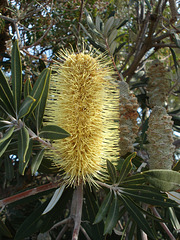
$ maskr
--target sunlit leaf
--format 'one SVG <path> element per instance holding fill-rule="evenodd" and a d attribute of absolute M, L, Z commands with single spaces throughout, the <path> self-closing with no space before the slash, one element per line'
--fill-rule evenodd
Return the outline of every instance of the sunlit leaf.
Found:
<path fill-rule="evenodd" d="M 25 163 L 26 162 L 25 158 L 29 145 L 29 134 L 28 130 L 24 127 L 23 127 L 19 130 L 18 135 L 18 155 L 19 161 L 21 161 Z"/>
<path fill-rule="evenodd" d="M 94 224 L 95 224 L 105 219 L 105 217 L 110 207 L 110 205 L 112 201 L 112 191 L 109 191 L 109 192 L 105 198 L 99 209 L 95 219 Z"/>
<path fill-rule="evenodd" d="M 13 44 L 12 53 L 11 63 L 12 81 L 12 87 L 14 100 L 14 104 L 16 112 L 20 111 L 19 110 L 21 98 L 22 90 L 22 66 L 21 62 L 19 49 L 18 42 L 16 39 Z"/>
<path fill-rule="evenodd" d="M 25 80 L 24 89 L 24 98 L 26 98 L 29 94 L 30 96 L 31 90 L 32 92 L 32 87 L 31 83 L 30 78 L 27 78 L 26 82 Z"/>
<path fill-rule="evenodd" d="M 63 129 L 58 126 L 54 125 L 48 125 L 46 126 L 45 126 L 42 128 L 40 133 L 39 136 L 43 138 L 52 139 L 56 140 L 57 139 L 62 139 L 70 136 L 70 134 Z"/>
<path fill-rule="evenodd" d="M 0 144 L 1 143 L 10 138 L 12 135 L 14 131 L 15 127 L 11 127 L 4 135 L 0 140 Z"/>
<path fill-rule="evenodd" d="M 42 161 L 45 149 L 41 149 L 43 150 L 40 150 L 32 160 L 31 167 L 31 172 L 33 176 L 37 171 Z"/>
<path fill-rule="evenodd" d="M 31 96 L 27 96 L 24 101 L 20 107 L 19 113 L 18 114 L 18 118 L 22 118 L 28 114 L 32 106 L 32 105 L 36 100 Z"/>
<path fill-rule="evenodd" d="M 121 183 L 131 170 L 132 168 L 132 160 L 136 155 L 136 153 L 133 153 L 129 155 L 124 161 L 119 173 L 119 177 L 118 182 Z"/>
<path fill-rule="evenodd" d="M 9 113 L 13 115 L 15 112 L 14 113 L 13 101 L 13 97 L 12 92 L 6 78 L 5 77 L 1 69 L 0 70 L 0 97 L 3 101 L 6 107 L 7 107 L 6 109 Z"/>
<path fill-rule="evenodd" d="M 62 185 L 61 187 L 56 190 L 53 196 L 48 205 L 42 214 L 44 214 L 42 215 L 46 214 L 53 209 L 53 208 L 59 200 L 61 197 L 64 191 L 65 187 L 65 185 Z"/>
<path fill-rule="evenodd" d="M 25 156 L 24 161 L 19 161 L 19 173 L 22 175 L 24 175 L 25 170 L 29 162 L 32 151 L 33 141 L 34 140 L 30 139 L 29 144 L 26 155 Z"/>
<path fill-rule="evenodd" d="M 142 173 L 145 178 L 146 178 L 148 182 L 162 191 L 167 192 L 176 190 L 180 189 L 180 173 L 172 170 L 158 169 L 154 170 L 152 170 L 146 171 Z"/>
<path fill-rule="evenodd" d="M 168 211 L 169 209 L 170 220 L 175 230 L 180 230 L 180 224 L 177 217 L 175 212 L 174 209 L 175 208 L 169 207 Z"/>
<path fill-rule="evenodd" d="M 105 223 L 104 230 L 104 235 L 108 233 L 110 233 L 111 235 L 112 230 L 115 226 L 119 218 L 119 201 L 116 194 L 115 194 L 113 198 L 113 200 L 109 210 L 108 213 Z"/>

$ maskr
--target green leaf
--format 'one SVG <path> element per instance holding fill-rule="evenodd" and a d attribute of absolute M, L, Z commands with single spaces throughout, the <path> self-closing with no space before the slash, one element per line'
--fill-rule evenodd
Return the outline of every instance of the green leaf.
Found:
<path fill-rule="evenodd" d="M 14 126 L 10 128 L 4 135 L 0 140 L 0 144 L 1 143 L 10 138 L 12 135 L 14 131 L 15 127 Z"/>
<path fill-rule="evenodd" d="M 25 170 L 29 162 L 32 151 L 33 141 L 34 140 L 30 139 L 28 148 L 27 152 L 25 156 L 25 161 L 19 161 L 19 173 L 22 175 L 24 175 Z"/>
<path fill-rule="evenodd" d="M 99 209 L 95 219 L 94 224 L 95 224 L 103 220 L 104 220 L 105 217 L 109 209 L 110 205 L 112 201 L 112 191 L 109 191 L 109 192 L 105 198 Z"/>
<path fill-rule="evenodd" d="M 12 92 L 8 83 L 1 69 L 0 70 L 0 97 L 3 101 L 6 107 L 7 107 L 6 109 L 9 113 L 13 115 L 15 113 L 13 105 L 13 97 Z"/>
<path fill-rule="evenodd" d="M 101 18 L 97 15 L 96 18 L 96 27 L 97 31 L 102 32 L 103 34 L 104 29 L 103 22 Z"/>
<path fill-rule="evenodd" d="M 32 159 L 31 168 L 32 175 L 34 175 L 37 171 L 42 161 L 45 149 L 42 149 L 42 150 L 38 152 L 34 158 Z"/>
<path fill-rule="evenodd" d="M 156 239 L 152 231 L 150 226 L 149 225 L 149 224 L 146 219 L 141 212 L 134 202 L 126 196 L 121 194 L 120 197 L 122 199 L 127 210 L 134 220 L 143 231 L 149 236 L 153 239 Z"/>
<path fill-rule="evenodd" d="M 70 136 L 70 134 L 63 129 L 58 126 L 54 125 L 46 125 L 48 126 L 44 126 L 41 131 L 39 135 L 40 137 L 44 138 L 57 140 L 58 139 L 62 139 Z"/>
<path fill-rule="evenodd" d="M 114 29 L 111 33 L 108 39 L 109 45 L 114 41 L 117 36 L 117 29 Z"/>
<path fill-rule="evenodd" d="M 60 187 L 61 188 L 56 189 L 56 190 L 51 200 L 46 208 L 42 214 L 42 215 L 46 214 L 53 209 L 53 208 L 59 200 L 61 197 L 63 193 L 65 188 L 65 184 Z"/>
<path fill-rule="evenodd" d="M 29 145 L 29 134 L 28 130 L 24 127 L 23 127 L 19 130 L 18 135 L 18 157 L 20 162 L 24 162 L 25 164 L 26 160 L 25 158 Z"/>
<path fill-rule="evenodd" d="M 116 183 L 117 175 L 115 166 L 108 160 L 107 161 L 107 168 L 108 172 L 113 184 Z"/>
<path fill-rule="evenodd" d="M 131 188 L 127 187 L 128 188 L 121 188 L 122 193 L 131 197 L 132 198 L 137 200 L 143 202 L 153 205 L 159 205 L 157 206 L 167 207 L 176 206 L 177 204 L 173 201 L 169 199 L 159 192 L 155 192 L 154 188 L 150 188 L 150 191 L 148 187 L 147 188 L 142 186 L 133 187 L 133 185 Z"/>
<path fill-rule="evenodd" d="M 34 99 L 36 99 L 35 103 L 34 101 L 32 108 L 31 106 L 31 110 L 29 114 L 35 109 L 40 101 L 43 94 L 46 86 L 46 82 L 49 81 L 49 80 L 51 73 L 50 69 L 47 69 L 47 68 L 43 70 L 36 81 L 30 94 Z"/>
<path fill-rule="evenodd" d="M 32 87 L 31 83 L 30 78 L 27 78 L 26 82 L 25 80 L 24 89 L 24 98 L 26 98 L 29 94 L 30 96 L 31 90 L 32 92 Z"/>
<path fill-rule="evenodd" d="M 87 10 L 85 10 L 86 18 L 88 26 L 91 30 L 94 30 L 95 29 L 95 25 L 94 25 L 92 17 Z"/>
<path fill-rule="evenodd" d="M 24 117 L 25 116 L 29 113 L 33 103 L 36 101 L 32 96 L 27 96 L 24 101 L 20 107 L 19 114 L 18 112 L 18 117 L 19 119 Z"/>
<path fill-rule="evenodd" d="M 21 62 L 19 49 L 18 42 L 16 39 L 13 44 L 12 53 L 11 63 L 12 81 L 12 86 L 14 101 L 15 109 L 17 113 L 19 110 L 21 98 L 22 90 L 22 67 Z"/>
<path fill-rule="evenodd" d="M 105 23 L 104 28 L 104 34 L 106 38 L 114 22 L 114 16 L 113 16 L 109 18 L 108 19 Z"/>
<path fill-rule="evenodd" d="M 125 180 L 121 181 L 121 184 L 126 185 L 134 185 L 138 184 L 136 185 L 143 184 L 145 181 L 145 179 L 141 173 L 137 173 L 137 174 L 129 176 L 123 179 Z"/>
<path fill-rule="evenodd" d="M 36 122 L 36 126 L 39 131 L 40 128 L 42 123 L 45 110 L 47 100 L 49 89 L 50 77 L 48 77 L 46 82 L 45 85 L 44 91 L 40 100 L 35 110 Z"/>
<path fill-rule="evenodd" d="M 14 171 L 13 166 L 12 159 L 11 159 L 8 157 L 4 159 L 5 169 L 5 175 L 7 180 L 11 181 L 14 177 Z"/>
<path fill-rule="evenodd" d="M 119 201 L 117 197 L 117 194 L 115 194 L 111 205 L 109 210 L 108 213 L 105 223 L 104 230 L 104 235 L 108 233 L 110 233 L 111 235 L 112 230 L 115 226 L 119 218 Z"/>
<path fill-rule="evenodd" d="M 143 172 L 142 171 L 143 176 L 147 179 L 148 182 L 162 191 L 166 192 L 178 190 L 180 187 L 180 173 L 172 170 L 158 169 L 154 170 L 151 170 Z"/>
<path fill-rule="evenodd" d="M 0 220 L 0 239 L 2 235 L 3 236 L 8 238 L 12 238 L 12 235 L 10 231 L 4 223 Z"/>
<path fill-rule="evenodd" d="M 149 1 L 147 0 L 145 0 L 146 4 L 148 8 L 148 10 L 152 11 L 151 10 L 151 5 Z"/>
<path fill-rule="evenodd" d="M 173 171 L 180 171 L 180 161 L 179 159 L 173 168 Z"/>
<path fill-rule="evenodd" d="M 180 224 L 177 217 L 175 212 L 174 209 L 175 208 L 169 207 L 168 211 L 169 209 L 170 220 L 172 224 L 174 229 L 177 230 L 179 230 L 180 228 Z"/>
<path fill-rule="evenodd" d="M 9 145 L 11 141 L 11 138 L 6 139 L 8 140 L 3 141 L 0 145 L 0 157 L 3 155 Z"/>
<path fill-rule="evenodd" d="M 127 175 L 128 175 L 132 168 L 132 160 L 136 155 L 136 153 L 133 153 L 129 155 L 124 161 L 120 170 L 119 174 L 120 176 L 118 180 L 118 183 L 121 183 Z"/>

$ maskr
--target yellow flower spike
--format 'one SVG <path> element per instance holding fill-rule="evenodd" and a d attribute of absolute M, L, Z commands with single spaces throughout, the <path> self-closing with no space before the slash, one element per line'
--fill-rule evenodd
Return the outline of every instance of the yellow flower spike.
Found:
<path fill-rule="evenodd" d="M 118 89 L 116 84 L 111 77 L 112 71 L 108 66 L 109 64 L 103 55 L 94 58 L 91 53 L 82 52 L 77 54 L 73 51 L 64 50 L 60 52 L 59 56 L 64 63 L 58 62 L 54 68 L 56 73 L 52 75 L 51 88 L 47 108 L 47 117 L 48 121 L 61 127 L 71 134 L 71 137 L 56 141 L 53 145 L 57 151 L 49 150 L 48 154 L 54 161 L 56 165 L 60 167 L 60 170 L 64 170 L 64 180 L 66 184 L 75 186 L 86 182 L 97 185 L 94 178 L 102 180 L 104 168 L 106 164 L 106 159 L 115 161 L 119 155 L 119 128 L 118 124 L 119 116 L 119 103 L 118 99 L 119 95 Z"/>

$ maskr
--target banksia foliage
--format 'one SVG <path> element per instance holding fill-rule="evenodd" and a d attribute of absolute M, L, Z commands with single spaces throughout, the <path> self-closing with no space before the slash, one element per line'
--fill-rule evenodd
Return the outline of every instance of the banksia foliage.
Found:
<path fill-rule="evenodd" d="M 120 144 L 120 155 L 123 156 L 127 153 L 129 152 L 133 152 L 134 150 L 133 144 L 137 136 L 138 131 L 137 120 L 138 115 L 137 110 L 139 106 L 138 105 L 137 100 L 133 93 L 130 92 L 128 84 L 125 82 L 120 82 Z"/>
<path fill-rule="evenodd" d="M 170 85 L 169 81 L 167 77 L 167 70 L 163 65 L 163 63 L 158 60 L 154 60 L 148 70 L 147 74 L 149 78 L 147 89 L 147 94 L 149 98 L 149 104 L 152 109 L 155 106 L 164 106 L 168 93 L 169 89 L 170 89 Z"/>
<path fill-rule="evenodd" d="M 79 53 L 65 51 L 60 52 L 60 57 L 63 63 L 57 63 L 54 69 L 57 73 L 52 76 L 51 90 L 47 107 L 47 115 L 49 121 L 63 128 L 72 135 L 70 137 L 54 142 L 55 151 L 49 149 L 48 154 L 60 168 L 60 170 L 64 170 L 64 178 L 67 185 L 72 185 L 76 186 L 82 182 L 87 182 L 96 184 L 94 178 L 102 179 L 101 173 L 106 163 L 105 159 L 112 160 L 118 156 L 118 136 L 119 132 L 118 125 L 119 111 L 118 100 L 119 94 L 117 89 L 111 78 L 111 71 L 106 60 L 102 55 L 98 57 L 93 58 L 90 53 L 83 52 Z"/>
<path fill-rule="evenodd" d="M 0 19 L 0 35 L 3 31 L 4 33 L 5 25 L 5 20 L 1 18 Z"/>
<path fill-rule="evenodd" d="M 171 120 L 171 116 L 168 115 L 165 108 L 157 106 L 153 108 L 153 109 L 149 119 L 149 127 L 147 133 L 147 139 L 149 143 L 148 146 L 149 161 L 149 165 L 150 169 L 171 169 L 171 168 L 173 161 L 173 151 L 174 153 L 173 138 L 172 127 L 173 123 Z"/>

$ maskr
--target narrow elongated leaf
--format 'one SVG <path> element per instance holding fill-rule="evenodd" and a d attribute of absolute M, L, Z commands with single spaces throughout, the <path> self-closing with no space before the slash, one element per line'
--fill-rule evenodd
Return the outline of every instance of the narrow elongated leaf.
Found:
<path fill-rule="evenodd" d="M 108 39 L 109 45 L 111 45 L 111 44 L 115 39 L 117 36 L 117 29 L 114 29 L 111 33 Z"/>
<path fill-rule="evenodd" d="M 16 39 L 13 44 L 12 53 L 11 63 L 12 81 L 12 87 L 14 100 L 14 104 L 16 112 L 20 111 L 19 110 L 21 98 L 22 90 L 22 67 L 21 62 L 19 49 L 18 42 Z"/>
<path fill-rule="evenodd" d="M 3 236 L 8 238 L 12 238 L 12 235 L 10 231 L 4 223 L 0 220 L 0 236 Z"/>
<path fill-rule="evenodd" d="M 175 52 L 171 47 L 170 50 L 173 58 L 174 64 L 176 71 L 177 73 L 178 69 L 178 65 L 179 66 Z"/>
<path fill-rule="evenodd" d="M 42 214 L 44 215 L 45 214 L 52 210 L 53 208 L 59 200 L 61 197 L 64 191 L 65 187 L 65 185 L 62 185 L 61 187 L 56 190 L 51 200 L 46 208 Z"/>
<path fill-rule="evenodd" d="M 112 181 L 112 183 L 116 183 L 117 175 L 115 166 L 108 160 L 107 161 L 107 169 L 110 177 Z"/>
<path fill-rule="evenodd" d="M 62 139 L 70 136 L 70 134 L 63 129 L 58 126 L 54 125 L 48 125 L 44 127 L 43 127 L 39 135 L 40 137 L 50 139 L 54 139 L 54 140 L 58 139 Z"/>
<path fill-rule="evenodd" d="M 142 173 L 145 178 L 154 186 L 156 187 L 162 191 L 166 192 L 178 190 L 180 187 L 180 173 L 172 170 L 158 169 L 154 170 L 152 170 L 146 171 Z"/>
<path fill-rule="evenodd" d="M 178 220 L 175 212 L 173 208 L 171 207 L 169 208 L 170 220 L 175 230 L 180 230 L 180 224 Z"/>
<path fill-rule="evenodd" d="M 13 105 L 13 97 L 12 92 L 8 83 L 1 69 L 0 70 L 0 97 L 3 101 L 7 108 L 6 109 L 7 111 L 13 115 L 15 113 Z"/>
<path fill-rule="evenodd" d="M 28 130 L 24 127 L 23 127 L 19 130 L 18 137 L 18 156 L 20 163 L 21 161 L 25 163 L 26 162 L 25 158 L 29 145 L 29 135 Z"/>
<path fill-rule="evenodd" d="M 26 98 L 20 107 L 19 114 L 18 113 L 18 118 L 22 118 L 28 114 L 29 113 L 33 103 L 36 101 L 32 96 L 27 96 Z"/>
<path fill-rule="evenodd" d="M 86 9 L 85 12 L 87 21 L 88 27 L 93 30 L 94 28 L 95 30 L 95 25 L 94 25 L 92 17 Z"/>
<path fill-rule="evenodd" d="M 31 165 L 31 170 L 33 176 L 37 171 L 42 161 L 45 149 L 42 149 L 42 150 L 37 153 L 37 154 L 33 159 Z"/>
<path fill-rule="evenodd" d="M 43 118 L 46 105 L 48 95 L 49 87 L 50 79 L 50 75 L 47 79 L 47 82 L 46 80 L 44 91 L 40 100 L 35 110 L 36 122 L 36 126 L 38 130 L 40 129 L 42 122 Z"/>
<path fill-rule="evenodd" d="M 115 226 L 119 218 L 119 202 L 116 194 L 115 194 L 107 216 L 104 228 L 104 235 L 108 233 L 110 233 L 111 235 L 112 230 Z"/>
<path fill-rule="evenodd" d="M 127 210 L 134 220 L 143 231 L 153 239 L 156 239 L 149 224 L 146 219 L 141 212 L 134 203 L 133 201 L 126 196 L 121 194 L 120 198 L 122 199 Z"/>
<path fill-rule="evenodd" d="M 12 135 L 14 131 L 15 127 L 11 127 L 4 135 L 0 140 L 0 144 L 1 143 L 10 138 Z"/>
<path fill-rule="evenodd" d="M 108 193 L 100 207 L 95 219 L 94 224 L 95 224 L 103 220 L 104 220 L 105 217 L 109 209 L 110 205 L 112 201 L 112 191 L 108 191 L 110 192 Z"/>
<path fill-rule="evenodd" d="M 132 168 L 132 160 L 136 155 L 136 153 L 133 153 L 129 155 L 124 161 L 119 173 L 120 177 L 119 176 L 118 182 L 121 183 L 122 181 L 128 174 Z"/>
<path fill-rule="evenodd" d="M 145 179 L 142 174 L 139 173 L 131 176 L 127 176 L 129 177 L 123 178 L 125 179 L 120 182 L 123 184 L 124 186 L 124 184 L 129 186 L 130 185 L 134 185 L 138 184 L 137 185 L 141 184 L 145 182 Z"/>
<path fill-rule="evenodd" d="M 4 161 L 5 168 L 5 172 L 6 180 L 7 178 L 10 182 L 14 177 L 14 171 L 13 167 L 12 158 L 11 160 L 8 156 Z"/>
<path fill-rule="evenodd" d="M 29 78 L 28 77 L 24 85 L 24 98 L 26 98 L 29 94 L 30 96 L 31 90 L 32 92 L 32 87 L 31 82 Z"/>
<path fill-rule="evenodd" d="M 19 161 L 19 173 L 22 175 L 24 175 L 24 173 L 30 159 L 30 158 L 32 151 L 33 141 L 34 140 L 30 139 L 29 144 L 26 155 L 25 156 L 25 161 Z"/>
<path fill-rule="evenodd" d="M 48 70 L 47 68 L 43 70 L 36 81 L 36 83 L 34 85 L 30 95 L 35 99 L 37 100 L 34 102 L 32 107 L 31 108 L 31 112 L 30 110 L 29 115 L 36 107 L 41 99 L 42 96 L 45 88 L 46 86 L 46 82 L 49 81 L 50 76 L 51 72 L 49 68 Z"/>
<path fill-rule="evenodd" d="M 104 34 L 107 38 L 107 36 L 114 22 L 114 17 L 113 16 L 111 17 L 105 22 L 104 30 Z"/>
<path fill-rule="evenodd" d="M 103 22 L 101 18 L 97 15 L 96 18 L 96 27 L 97 31 L 102 32 L 103 34 L 104 29 Z"/>
<path fill-rule="evenodd" d="M 8 139 L 4 141 L 1 143 L 0 144 L 0 157 L 3 155 L 9 145 L 11 141 L 11 138 L 8 138 Z"/>

